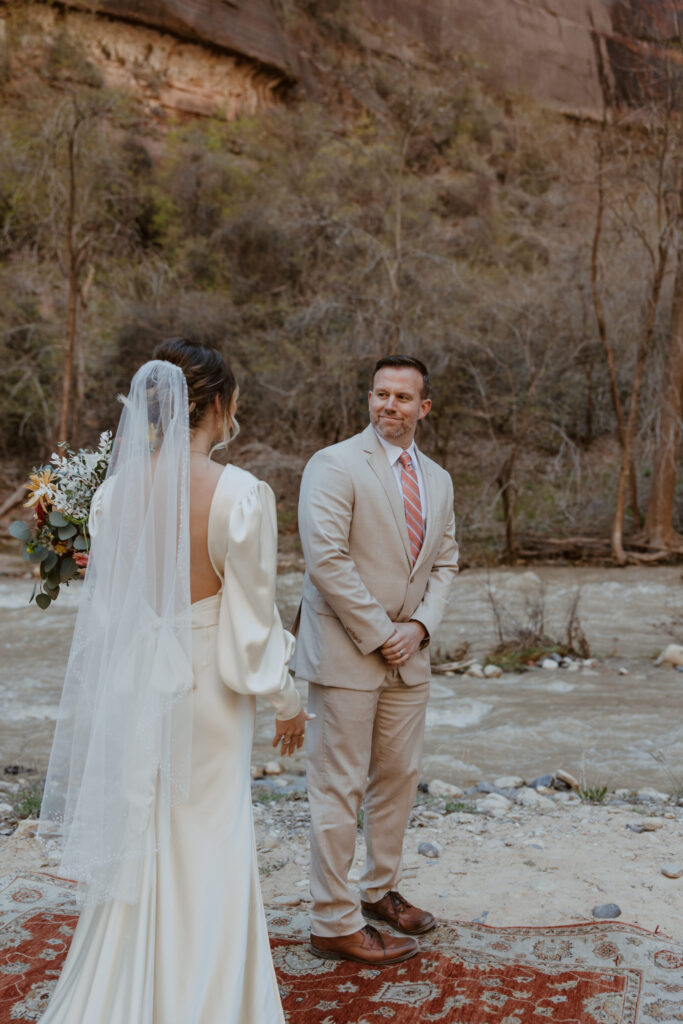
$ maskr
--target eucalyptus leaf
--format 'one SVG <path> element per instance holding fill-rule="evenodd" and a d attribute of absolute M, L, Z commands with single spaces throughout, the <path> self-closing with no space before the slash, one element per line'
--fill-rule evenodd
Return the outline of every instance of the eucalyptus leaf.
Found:
<path fill-rule="evenodd" d="M 73 547 L 75 551 L 88 551 L 88 546 L 85 537 L 79 534 L 74 540 Z"/>
<path fill-rule="evenodd" d="M 40 592 L 36 597 L 36 604 L 43 610 L 47 609 L 51 603 L 51 598 L 45 593 Z"/>
<path fill-rule="evenodd" d="M 53 587 L 58 586 L 61 581 L 61 574 L 60 567 L 58 564 L 51 572 L 47 574 L 46 579 L 46 585 L 49 587 Z"/>
<path fill-rule="evenodd" d="M 76 562 L 70 555 L 61 560 L 60 569 L 60 578 L 61 582 L 66 582 L 78 574 L 78 567 Z"/>
<path fill-rule="evenodd" d="M 66 526 L 69 522 L 67 518 L 61 513 L 55 510 L 53 510 L 48 517 L 48 522 L 52 525 L 57 527 Z"/>
<path fill-rule="evenodd" d="M 54 587 L 45 586 L 45 593 L 49 596 L 51 600 L 55 600 L 59 594 L 60 587 L 58 585 Z"/>
<path fill-rule="evenodd" d="M 50 550 L 42 563 L 41 568 L 44 567 L 47 572 L 51 572 L 57 564 L 59 558 L 58 554 L 54 550 Z"/>
<path fill-rule="evenodd" d="M 37 563 L 42 562 L 48 553 L 48 549 L 42 545 L 38 545 L 33 551 L 29 551 L 28 554 L 29 561 L 33 563 Z"/>
<path fill-rule="evenodd" d="M 21 520 L 15 520 L 10 525 L 9 530 L 9 534 L 13 537 L 25 543 L 30 540 L 31 534 L 31 530 L 25 522 Z"/>
<path fill-rule="evenodd" d="M 31 595 L 29 599 L 29 605 L 34 599 L 36 594 L 37 588 L 37 583 L 34 583 L 33 589 Z"/>
<path fill-rule="evenodd" d="M 72 523 L 67 525 L 58 527 L 57 532 L 58 536 L 60 540 L 67 540 L 76 535 L 78 531 L 76 527 Z"/>
<path fill-rule="evenodd" d="M 41 561 L 39 569 L 40 573 L 40 577 L 43 581 L 47 577 L 48 573 L 46 566 L 46 560 Z"/>

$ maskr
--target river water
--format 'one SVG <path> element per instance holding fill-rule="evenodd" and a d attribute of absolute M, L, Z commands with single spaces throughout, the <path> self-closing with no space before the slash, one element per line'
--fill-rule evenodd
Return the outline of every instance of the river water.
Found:
<path fill-rule="evenodd" d="M 543 568 L 531 572 L 522 570 L 466 571 L 455 582 L 447 614 L 432 643 L 437 660 L 448 660 L 467 642 L 473 655 L 482 656 L 496 644 L 493 604 L 508 635 L 544 610 L 545 634 L 561 640 L 570 604 L 579 590 L 579 618 L 597 663 L 573 673 L 538 669 L 490 679 L 435 675 L 428 714 L 423 779 L 436 777 L 461 784 L 513 773 L 529 778 L 561 767 L 580 777 L 587 786 L 683 788 L 683 673 L 654 665 L 654 657 L 669 642 L 683 643 L 683 580 L 680 568 Z M 73 584 L 46 613 L 27 603 L 32 584 L 28 580 L 0 576 L 0 765 L 21 764 L 45 771 L 80 587 Z M 278 601 L 286 624 L 294 617 L 301 585 L 301 573 L 288 571 L 278 578 Z M 254 763 L 259 766 L 274 755 L 269 743 L 271 716 L 266 703 L 258 710 Z M 303 754 L 298 754 L 291 767 L 302 770 Z"/>

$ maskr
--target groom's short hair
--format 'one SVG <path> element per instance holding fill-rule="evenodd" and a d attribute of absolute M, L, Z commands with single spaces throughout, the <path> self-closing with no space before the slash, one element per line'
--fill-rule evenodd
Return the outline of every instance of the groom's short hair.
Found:
<path fill-rule="evenodd" d="M 398 354 L 384 357 L 378 360 L 373 371 L 372 380 L 372 387 L 374 387 L 374 380 L 377 372 L 383 368 L 401 368 L 405 367 L 415 369 L 422 377 L 422 400 L 426 399 L 430 397 L 431 389 L 431 383 L 429 373 L 426 366 L 422 361 L 415 357 Z"/>

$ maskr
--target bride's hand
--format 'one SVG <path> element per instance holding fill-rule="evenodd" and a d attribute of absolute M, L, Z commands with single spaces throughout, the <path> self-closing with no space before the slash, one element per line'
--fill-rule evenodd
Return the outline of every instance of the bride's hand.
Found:
<path fill-rule="evenodd" d="M 281 720 L 276 717 L 275 724 L 275 734 L 272 745 L 276 748 L 281 742 L 281 756 L 290 756 L 303 746 L 306 723 L 316 717 L 302 709 L 296 717 L 286 720 Z"/>

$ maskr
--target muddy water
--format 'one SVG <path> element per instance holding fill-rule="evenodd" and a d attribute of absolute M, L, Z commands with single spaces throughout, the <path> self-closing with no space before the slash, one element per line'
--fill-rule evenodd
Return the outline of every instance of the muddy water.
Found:
<path fill-rule="evenodd" d="M 468 642 L 474 655 L 483 655 L 496 644 L 494 605 L 504 633 L 509 636 L 542 613 L 548 636 L 562 638 L 569 608 L 578 588 L 580 621 L 598 663 L 577 672 L 538 670 L 484 681 L 460 676 L 435 676 L 428 715 L 423 776 L 461 783 L 512 773 L 530 777 L 561 767 L 583 777 L 587 785 L 683 787 L 683 673 L 653 666 L 653 657 L 669 641 L 683 642 L 683 582 L 680 568 L 632 568 L 624 570 L 541 568 L 534 573 L 502 570 L 464 572 L 455 584 L 447 614 L 432 643 L 443 661 Z M 0 764 L 19 763 L 45 770 L 79 592 L 73 585 L 46 614 L 26 604 L 32 586 L 26 579 L 0 578 Z M 279 578 L 278 597 L 285 623 L 293 619 L 301 583 L 301 574 L 290 571 Z M 254 763 L 261 764 L 273 755 L 268 740 L 272 719 L 266 705 L 258 713 Z M 298 755 L 292 767 L 303 768 L 302 755 Z"/>

